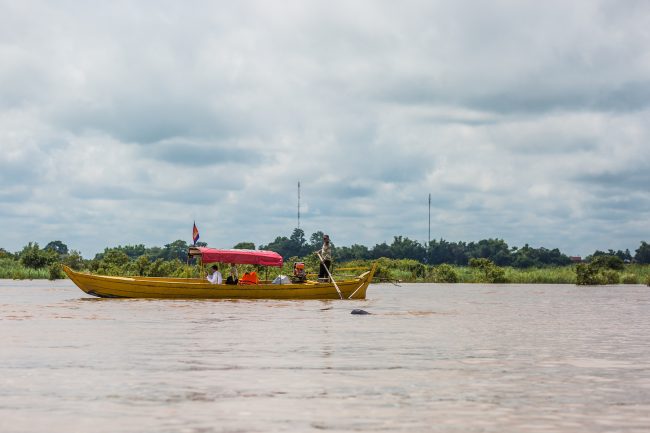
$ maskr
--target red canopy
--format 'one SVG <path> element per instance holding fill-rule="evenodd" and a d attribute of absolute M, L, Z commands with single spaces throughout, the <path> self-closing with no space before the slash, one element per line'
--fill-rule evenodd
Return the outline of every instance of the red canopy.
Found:
<path fill-rule="evenodd" d="M 229 249 L 225 250 L 202 247 L 198 247 L 203 263 L 211 263 L 216 262 L 242 264 L 252 264 L 257 265 L 281 267 L 283 263 L 283 257 L 276 252 L 270 251 L 259 250 Z"/>

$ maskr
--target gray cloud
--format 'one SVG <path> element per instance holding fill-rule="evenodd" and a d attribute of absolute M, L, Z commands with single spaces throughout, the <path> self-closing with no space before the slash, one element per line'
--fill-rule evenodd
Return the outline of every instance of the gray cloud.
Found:
<path fill-rule="evenodd" d="M 596 173 L 586 173 L 576 177 L 576 180 L 589 187 L 595 188 L 600 192 L 604 194 L 610 194 L 615 193 L 626 197 L 636 192 L 646 191 L 650 197 L 650 172 L 646 166 L 636 168 L 632 167 L 627 170 L 615 171 L 617 172 L 608 171 Z"/>
<path fill-rule="evenodd" d="M 308 232 L 327 230 L 337 245 L 360 243 L 371 246 L 401 234 L 424 242 L 428 227 L 427 195 L 433 194 L 432 236 L 455 240 L 502 237 L 512 245 L 541 245 L 583 255 L 597 248 L 635 248 L 647 233 L 649 198 L 650 93 L 646 2 L 559 1 L 480 5 L 475 2 L 283 2 L 246 1 L 229 4 L 158 2 L 88 4 L 71 0 L 55 4 L 38 1 L 0 4 L 0 227 L 0 247 L 16 251 L 27 242 L 60 239 L 89 256 L 108 245 L 131 243 L 161 245 L 177 238 L 189 239 L 191 221 L 196 220 L 204 240 L 222 247 L 244 240 L 266 244 L 278 235 L 288 235 L 296 224 L 296 181 L 303 183 L 301 226 Z"/>
<path fill-rule="evenodd" d="M 268 155 L 263 149 L 250 149 L 245 145 L 234 141 L 230 142 L 197 143 L 184 139 L 173 139 L 162 142 L 154 143 L 141 149 L 142 158 L 148 157 L 173 164 L 180 164 L 194 167 L 198 166 L 238 164 L 242 165 L 251 164 L 256 165 L 265 160 L 269 163 L 273 161 L 272 155 Z"/>

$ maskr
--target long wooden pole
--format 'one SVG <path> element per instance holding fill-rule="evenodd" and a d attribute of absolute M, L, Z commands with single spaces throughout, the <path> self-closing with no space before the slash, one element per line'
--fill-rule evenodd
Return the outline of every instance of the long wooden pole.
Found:
<path fill-rule="evenodd" d="M 365 283 L 365 280 L 348 298 L 348 299 L 352 299 L 352 298 L 356 293 Z"/>
<path fill-rule="evenodd" d="M 340 297 L 340 299 L 344 299 L 343 298 L 342 294 L 337 284 L 333 278 L 320 253 L 317 251 L 316 253 L 327 272 L 327 273 L 334 285 Z"/>

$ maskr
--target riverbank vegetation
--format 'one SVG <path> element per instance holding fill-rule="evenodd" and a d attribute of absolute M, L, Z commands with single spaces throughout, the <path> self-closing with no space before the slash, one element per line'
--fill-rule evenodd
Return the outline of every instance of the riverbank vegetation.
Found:
<path fill-rule="evenodd" d="M 363 246 L 335 247 L 334 278 L 356 275 L 363 269 L 367 269 L 375 262 L 378 266 L 375 280 L 395 282 L 474 283 L 519 283 L 598 285 L 603 284 L 650 284 L 650 245 L 643 241 L 633 256 L 629 251 L 596 251 L 582 263 L 575 263 L 557 249 L 535 248 L 526 245 L 522 248 L 510 247 L 502 240 L 490 239 L 467 243 L 463 242 L 432 241 L 426 247 L 415 241 L 397 235 L 390 245 L 383 243 L 370 248 Z M 12 253 L 0 248 L 0 278 L 25 279 L 47 278 L 52 279 L 65 278 L 60 265 L 64 264 L 74 269 L 106 275 L 125 275 L 188 277 L 203 277 L 205 270 L 187 258 L 188 243 L 178 240 L 161 247 L 148 248 L 141 244 L 107 248 L 92 259 L 84 259 L 78 251 L 70 250 L 62 241 L 52 241 L 41 249 L 37 243 L 29 242 L 20 252 Z M 270 268 L 259 273 L 263 276 L 273 278 L 279 274 L 291 274 L 293 262 L 304 261 L 309 272 L 316 273 L 318 269 L 318 258 L 312 253 L 321 247 L 322 232 L 315 232 L 307 242 L 301 229 L 295 229 L 291 237 L 279 237 L 273 242 L 259 248 L 276 251 L 286 259 L 283 269 Z M 255 245 L 249 242 L 241 242 L 233 247 L 254 249 Z M 240 273 L 250 270 L 253 266 L 241 266 Z"/>

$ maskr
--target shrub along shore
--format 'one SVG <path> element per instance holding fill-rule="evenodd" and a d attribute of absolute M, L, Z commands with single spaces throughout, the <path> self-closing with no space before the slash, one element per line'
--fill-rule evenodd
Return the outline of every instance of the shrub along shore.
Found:
<path fill-rule="evenodd" d="M 371 267 L 373 263 L 378 264 L 374 282 L 409 283 L 493 283 L 516 284 L 575 284 L 588 285 L 611 284 L 650 284 L 650 265 L 627 264 L 618 270 L 603 268 L 580 271 L 584 265 L 520 269 L 511 267 L 500 267 L 485 259 L 473 259 L 468 267 L 444 264 L 434 266 L 423 264 L 414 260 L 381 258 L 376 260 L 359 260 L 342 263 L 334 263 L 333 276 L 338 279 L 355 276 Z M 179 260 L 150 262 L 146 259 L 128 261 L 120 265 L 103 263 L 96 266 L 74 266 L 77 270 L 105 275 L 136 276 L 201 277 L 205 272 L 205 268 L 197 264 L 184 263 Z M 0 260 L 0 279 L 61 279 L 66 277 L 61 268 L 62 262 L 57 262 L 36 269 L 25 266 L 14 260 L 5 258 Z M 306 262 L 307 271 L 315 275 L 318 271 L 318 258 L 310 256 L 303 258 L 294 257 L 286 261 L 282 269 L 274 268 L 259 268 L 258 273 L 271 279 L 280 274 L 291 275 L 293 263 L 297 261 Z M 239 274 L 254 269 L 253 266 L 241 265 Z M 227 271 L 226 265 L 220 265 L 222 273 Z"/>
<path fill-rule="evenodd" d="M 629 263 L 630 252 L 598 251 L 588 258 L 587 263 L 567 264 L 569 258 L 541 248 L 536 250 L 529 247 L 513 250 L 516 260 L 509 260 L 513 265 L 498 264 L 504 260 L 503 250 L 492 251 L 487 247 L 491 245 L 502 246 L 502 241 L 490 241 L 467 244 L 476 250 L 464 252 L 459 263 L 439 262 L 435 264 L 427 264 L 413 258 L 361 257 L 345 260 L 345 247 L 335 250 L 333 275 L 336 280 L 355 276 L 377 263 L 375 281 L 399 282 L 455 283 L 569 284 L 588 285 L 619 284 L 650 284 L 650 245 L 643 241 L 632 260 L 640 263 Z M 188 245 L 184 241 L 178 240 L 162 247 L 145 248 L 142 244 L 107 248 L 92 259 L 84 259 L 78 251 L 70 250 L 60 241 L 52 241 L 42 250 L 37 243 L 30 242 L 18 253 L 10 253 L 0 247 L 0 279 L 56 279 L 67 278 L 61 269 L 64 264 L 75 270 L 105 275 L 126 276 L 175 277 L 187 278 L 204 276 L 207 269 L 187 258 Z M 305 262 L 308 273 L 317 274 L 320 261 L 312 252 L 318 249 L 318 232 L 312 235 L 312 244 L 293 242 L 305 248 L 284 251 L 285 265 L 281 268 L 257 268 L 258 274 L 264 278 L 273 279 L 279 274 L 291 275 L 294 262 Z M 403 247 L 405 240 L 398 237 L 387 253 L 397 255 L 398 246 Z M 254 269 L 253 265 L 239 266 L 240 274 Z M 256 248 L 253 243 L 240 243 L 235 248 Z M 283 249 L 276 245 L 268 245 L 265 249 Z M 522 265 L 543 262 L 558 263 L 554 264 Z M 221 265 L 222 274 L 227 273 L 227 266 Z M 372 248 L 380 252 L 382 248 Z M 470 253 L 478 256 L 470 257 Z"/>

